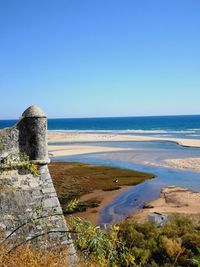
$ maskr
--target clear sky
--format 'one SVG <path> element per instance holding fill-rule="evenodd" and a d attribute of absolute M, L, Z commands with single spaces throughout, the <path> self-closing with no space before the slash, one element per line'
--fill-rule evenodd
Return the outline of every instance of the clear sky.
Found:
<path fill-rule="evenodd" d="M 32 104 L 36 104 L 43 108 L 49 117 L 80 117 L 113 116 L 155 115 L 168 114 L 200 114 L 200 0 L 195 0 L 0 0 L 0 119 L 18 118 L 25 108 Z"/>

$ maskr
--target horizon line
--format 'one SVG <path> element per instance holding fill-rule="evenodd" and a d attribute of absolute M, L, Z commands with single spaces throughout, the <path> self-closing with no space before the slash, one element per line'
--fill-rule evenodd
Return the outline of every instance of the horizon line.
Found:
<path fill-rule="evenodd" d="M 136 115 L 120 116 L 105 116 L 89 117 L 54 117 L 47 117 L 48 121 L 50 119 L 95 119 L 118 118 L 133 118 L 150 117 L 170 117 L 187 116 L 200 116 L 200 114 L 173 114 L 169 115 L 169 114 L 167 115 Z M 16 121 L 20 119 L 20 116 L 17 120 L 17 118 L 13 119 L 12 118 L 8 119 L 0 119 L 0 121 L 16 120 Z"/>

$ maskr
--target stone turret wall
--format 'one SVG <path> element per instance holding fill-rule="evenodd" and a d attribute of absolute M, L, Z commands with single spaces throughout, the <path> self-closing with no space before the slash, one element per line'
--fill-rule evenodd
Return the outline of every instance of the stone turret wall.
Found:
<path fill-rule="evenodd" d="M 4 242 L 12 248 L 29 241 L 33 241 L 40 245 L 45 243 L 47 238 L 53 246 L 56 242 L 60 243 L 61 247 L 69 247 L 69 262 L 75 261 L 75 250 L 67 232 L 68 230 L 59 201 L 48 169 L 47 132 L 47 119 L 43 112 L 38 107 L 32 106 L 25 111 L 17 124 L 11 128 L 2 130 L 0 133 L 1 146 L 0 147 L 0 227 L 3 231 L 4 237 Z M 20 163 L 15 166 L 16 162 L 13 163 L 14 168 L 5 168 L 6 159 L 12 154 L 17 155 L 24 152 L 29 158 L 31 163 L 37 164 L 38 173 L 34 174 L 23 166 L 20 167 Z"/>
<path fill-rule="evenodd" d="M 30 160 L 35 161 L 40 161 L 48 164 L 47 138 L 47 118 L 41 109 L 35 106 L 30 106 L 23 114 L 19 121 L 14 127 L 7 129 L 3 130 L 1 134 L 2 135 L 1 142 L 2 147 L 0 153 L 0 159 L 5 158 L 8 154 L 13 153 L 24 153 L 29 156 Z"/>

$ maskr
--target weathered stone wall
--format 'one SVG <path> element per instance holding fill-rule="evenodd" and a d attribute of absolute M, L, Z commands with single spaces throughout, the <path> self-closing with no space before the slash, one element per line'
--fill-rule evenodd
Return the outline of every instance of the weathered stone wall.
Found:
<path fill-rule="evenodd" d="M 8 154 L 13 153 L 19 153 L 19 131 L 17 127 L 15 125 L 14 127 L 5 129 L 0 131 L 0 140 L 1 144 L 0 149 L 0 160 L 1 160 L 8 156 Z"/>
<path fill-rule="evenodd" d="M 22 116 L 17 124 L 11 128 L 2 130 L 1 136 L 2 134 L 1 141 L 1 146 L 2 146 L 0 154 L 0 159 L 5 158 L 8 154 L 13 153 L 24 153 L 29 156 L 30 160 L 38 161 L 42 161 L 44 163 L 48 163 L 47 139 L 47 119 L 45 115 L 42 110 L 35 106 L 32 106 L 26 110 L 22 115 Z"/>
<path fill-rule="evenodd" d="M 47 136 L 47 119 L 41 110 L 36 107 L 31 107 L 24 112 L 22 117 L 17 125 L 11 128 L 2 130 L 0 134 L 1 138 L 0 163 L 0 228 L 3 229 L 4 238 L 4 242 L 12 248 L 24 243 L 30 240 L 40 245 L 45 243 L 48 238 L 52 246 L 58 242 L 62 247 L 69 247 L 69 255 L 68 257 L 71 262 L 75 261 L 75 250 L 67 232 L 68 230 L 56 192 L 48 169 Z M 38 165 L 38 173 L 36 176 L 24 167 L 17 166 L 15 169 L 3 169 L 6 158 L 13 153 L 26 153 L 29 157 L 31 161 Z"/>

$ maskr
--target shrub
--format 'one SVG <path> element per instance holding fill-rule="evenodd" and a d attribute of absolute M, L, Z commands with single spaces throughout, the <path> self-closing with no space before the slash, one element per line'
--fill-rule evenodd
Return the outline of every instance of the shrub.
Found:
<path fill-rule="evenodd" d="M 158 228 L 153 224 L 149 222 L 139 223 L 129 220 L 121 224 L 110 227 L 110 229 L 100 229 L 87 221 L 71 217 L 69 221 L 72 230 L 76 232 L 75 239 L 75 245 L 80 254 L 87 263 L 91 261 L 95 262 L 98 266 L 141 266 L 148 267 L 187 266 L 198 266 L 197 263 L 194 263 L 193 259 L 198 259 L 199 252 L 197 248 L 199 246 L 200 236 L 199 225 L 195 224 L 187 218 L 176 216 L 169 221 L 164 227 Z"/>
<path fill-rule="evenodd" d="M 119 266 L 123 267 L 124 266 L 134 266 L 135 261 L 134 257 L 125 245 L 123 241 L 119 237 L 119 233 L 120 227 L 116 225 L 115 226 L 111 226 L 109 232 L 104 229 L 102 230 L 98 227 L 96 227 L 90 222 L 79 218 L 71 217 L 69 219 L 69 223 L 71 227 L 71 230 L 77 233 L 75 237 L 74 236 L 74 241 L 76 248 L 80 251 L 81 255 L 84 260 L 85 264 L 87 264 L 92 261 L 96 263 L 99 266 L 111 266 L 115 267 Z"/>
<path fill-rule="evenodd" d="M 108 228 L 101 229 L 95 226 L 90 222 L 76 217 L 69 216 L 68 221 L 70 225 L 70 229 L 73 234 L 74 243 L 81 259 L 77 266 L 101 267 L 174 267 L 200 266 L 200 250 L 197 245 L 199 244 L 200 238 L 199 225 L 195 224 L 190 220 L 179 217 L 172 218 L 170 222 L 161 228 L 157 228 L 154 224 L 147 222 L 143 223 L 139 223 L 129 220 L 119 225 L 114 225 Z M 64 267 L 68 266 L 66 262 L 66 256 L 67 250 L 61 252 L 53 250 L 40 249 L 30 244 L 26 244 L 19 247 L 8 254 L 5 248 L 0 247 L 0 267 L 13 267 L 18 266 L 23 267 L 27 266 L 34 267 Z"/>

